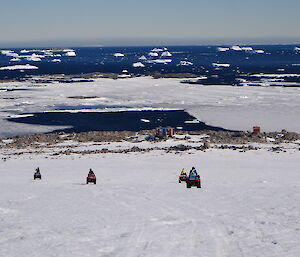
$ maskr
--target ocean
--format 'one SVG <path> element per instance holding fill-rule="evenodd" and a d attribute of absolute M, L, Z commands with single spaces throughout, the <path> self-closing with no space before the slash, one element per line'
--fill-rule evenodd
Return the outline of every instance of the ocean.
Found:
<path fill-rule="evenodd" d="M 200 76 L 204 76 L 200 82 L 203 84 L 218 84 L 239 85 L 244 83 L 256 85 L 267 81 L 271 85 L 275 85 L 279 84 L 285 86 L 300 86 L 300 76 L 294 76 L 300 74 L 300 50 L 297 45 L 251 45 L 249 46 L 170 46 L 157 48 L 153 46 L 145 47 L 85 47 L 66 49 L 51 48 L 47 49 L 29 49 L 4 49 L 0 50 L 0 80 L 7 79 L 17 79 L 34 75 L 57 74 L 80 74 L 97 72 L 106 73 L 121 73 L 125 71 L 134 75 L 145 75 L 157 72 L 162 74 L 169 73 L 192 73 Z M 267 73 L 267 80 L 263 79 Z M 276 75 L 270 78 L 270 74 Z"/>

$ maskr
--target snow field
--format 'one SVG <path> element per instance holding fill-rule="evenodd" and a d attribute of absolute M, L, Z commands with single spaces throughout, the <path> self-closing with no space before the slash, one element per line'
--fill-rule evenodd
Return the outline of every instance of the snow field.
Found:
<path fill-rule="evenodd" d="M 300 226 L 299 220 L 300 210 L 298 202 L 300 194 L 299 180 L 300 176 L 299 151 L 291 150 L 279 154 L 263 150 L 243 152 L 227 150 L 209 150 L 205 152 L 198 152 L 177 154 L 158 151 L 145 153 L 59 156 L 55 158 L 47 155 L 30 155 L 14 156 L 6 161 L 1 160 L 0 171 L 0 256 L 18 257 L 23 256 L 54 256 L 58 257 L 79 256 L 117 256 L 121 257 L 154 256 L 159 257 L 188 256 L 227 257 L 254 256 L 274 257 L 281 256 L 298 257 L 300 250 L 299 242 Z M 194 165 L 201 175 L 203 188 L 186 188 L 185 183 L 179 184 L 177 175 L 182 168 L 190 169 Z M 85 179 L 89 168 L 93 168 L 97 177 L 97 185 L 85 185 Z M 33 172 L 38 165 L 41 169 L 42 181 L 33 181 Z"/>

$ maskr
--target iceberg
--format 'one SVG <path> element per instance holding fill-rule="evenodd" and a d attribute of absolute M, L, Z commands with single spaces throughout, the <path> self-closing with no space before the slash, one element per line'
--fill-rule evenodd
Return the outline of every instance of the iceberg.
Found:
<path fill-rule="evenodd" d="M 143 56 L 139 57 L 139 61 L 140 60 L 144 61 L 147 60 L 146 56 L 142 55 Z"/>
<path fill-rule="evenodd" d="M 160 55 L 156 52 L 150 52 L 148 55 L 152 57 L 157 57 Z"/>
<path fill-rule="evenodd" d="M 11 57 L 15 57 L 15 58 L 19 57 L 19 54 L 14 52 L 15 51 L 9 50 L 1 50 L 1 54 Z"/>
<path fill-rule="evenodd" d="M 253 48 L 251 47 L 241 47 L 242 50 L 248 52 L 252 52 L 253 50 Z"/>
<path fill-rule="evenodd" d="M 18 62 L 22 60 L 19 58 L 13 58 L 9 61 L 12 62 Z"/>
<path fill-rule="evenodd" d="M 39 67 L 28 64 L 24 64 L 26 65 L 18 65 L 10 66 L 0 67 L 0 70 L 23 70 L 38 69 L 38 68 Z"/>
<path fill-rule="evenodd" d="M 76 52 L 74 51 L 66 51 L 65 55 L 69 57 L 75 57 L 76 56 Z"/>
<path fill-rule="evenodd" d="M 224 47 L 219 47 L 216 49 L 220 52 L 225 52 L 230 50 L 230 48 Z"/>
<path fill-rule="evenodd" d="M 162 52 L 161 56 L 164 57 L 170 57 L 173 55 L 168 51 L 164 51 L 166 52 Z"/>
<path fill-rule="evenodd" d="M 231 47 L 232 50 L 237 51 L 242 51 L 242 48 L 240 46 L 236 45 L 235 45 Z"/>
<path fill-rule="evenodd" d="M 114 56 L 117 57 L 123 57 L 126 56 L 122 53 L 115 53 Z"/>
<path fill-rule="evenodd" d="M 266 53 L 265 52 L 264 50 L 255 50 L 255 53 L 262 54 Z"/>
<path fill-rule="evenodd" d="M 41 61 L 41 58 L 39 57 L 32 56 L 30 57 L 25 58 L 29 61 L 32 61 L 37 62 Z"/>
<path fill-rule="evenodd" d="M 137 68 L 138 67 L 145 67 L 145 65 L 144 64 L 140 62 L 135 62 L 137 63 L 133 63 L 133 67 Z"/>
<path fill-rule="evenodd" d="M 294 51 L 299 52 L 300 52 L 300 47 L 296 47 L 295 46 Z"/>
<path fill-rule="evenodd" d="M 150 51 L 153 52 L 162 52 L 167 50 L 167 48 L 154 48 Z"/>

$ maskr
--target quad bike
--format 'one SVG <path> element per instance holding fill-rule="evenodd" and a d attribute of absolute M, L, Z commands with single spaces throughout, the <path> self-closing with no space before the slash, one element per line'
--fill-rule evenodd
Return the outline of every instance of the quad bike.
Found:
<path fill-rule="evenodd" d="M 39 179 L 41 180 L 41 174 L 39 173 L 34 173 L 34 180 Z"/>
<path fill-rule="evenodd" d="M 201 180 L 199 175 L 195 175 L 197 176 L 193 176 L 187 177 L 186 182 L 187 189 L 188 188 L 192 188 L 190 187 L 194 186 L 198 188 L 201 188 Z"/>
<path fill-rule="evenodd" d="M 95 174 L 88 174 L 88 175 L 86 179 L 86 184 L 91 183 L 97 184 L 96 183 L 96 178 Z"/>
<path fill-rule="evenodd" d="M 186 181 L 186 180 L 188 176 L 185 174 L 181 174 L 180 173 L 178 182 L 181 183 L 182 181 Z"/>

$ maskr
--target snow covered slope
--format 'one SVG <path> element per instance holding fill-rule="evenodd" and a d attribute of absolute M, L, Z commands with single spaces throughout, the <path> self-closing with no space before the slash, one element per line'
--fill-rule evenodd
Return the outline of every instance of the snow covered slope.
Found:
<path fill-rule="evenodd" d="M 148 257 L 199 257 L 232 257 L 251 256 L 280 257 L 284 256 L 299 257 L 300 222 L 299 151 L 294 149 L 279 154 L 265 150 L 251 151 L 241 153 L 237 151 L 212 149 L 205 152 L 195 151 L 178 154 L 155 151 L 147 153 L 84 155 L 59 156 L 43 155 L 16 155 L 5 161 L 1 160 L 0 171 L 0 256 L 18 257 L 23 256 L 42 257 L 86 257 L 90 256 L 133 257 L 143 256 Z M 187 189 L 184 183 L 178 185 L 177 174 L 184 167 L 188 169 L 194 165 L 201 174 L 203 187 Z M 93 168 L 98 178 L 97 185 L 85 185 L 85 178 L 89 168 Z M 33 171 L 38 165 L 41 169 L 42 181 L 33 181 Z M 5 157 L 3 150 L 0 157 Z"/>

